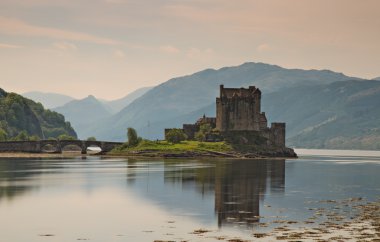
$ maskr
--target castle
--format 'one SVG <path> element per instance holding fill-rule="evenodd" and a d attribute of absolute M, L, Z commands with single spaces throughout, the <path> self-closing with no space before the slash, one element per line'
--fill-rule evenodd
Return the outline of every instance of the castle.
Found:
<path fill-rule="evenodd" d="M 218 131 L 218 135 L 211 134 L 206 137 L 206 141 L 219 141 L 223 139 L 230 141 L 234 143 L 253 145 L 268 148 L 285 148 L 285 123 L 273 123 L 268 128 L 265 112 L 261 112 L 261 93 L 260 89 L 250 85 L 249 88 L 225 88 L 224 85 L 220 85 L 220 96 L 216 98 L 216 118 L 203 116 L 194 124 L 183 124 L 183 130 L 189 139 L 194 139 L 196 132 L 199 131 L 202 124 L 209 124 L 213 129 Z M 171 129 L 164 129 L 166 134 Z"/>

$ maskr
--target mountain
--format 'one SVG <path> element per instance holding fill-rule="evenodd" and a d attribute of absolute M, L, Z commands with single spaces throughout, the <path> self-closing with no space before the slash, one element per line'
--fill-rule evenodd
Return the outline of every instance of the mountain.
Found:
<path fill-rule="evenodd" d="M 37 136 L 40 138 L 55 138 L 62 134 L 64 134 L 77 137 L 76 133 L 69 123 L 65 121 L 64 116 L 56 112 L 44 109 L 42 105 L 15 93 L 8 93 L 1 89 L 0 90 L 0 131 L 4 131 L 7 135 L 8 139 L 16 136 L 25 131 L 28 136 Z"/>
<path fill-rule="evenodd" d="M 151 87 L 144 87 L 136 90 L 122 98 L 116 100 L 108 101 L 103 101 L 103 103 L 109 107 L 112 111 L 113 113 L 117 113 L 118 112 L 127 106 L 136 99 L 143 95 L 151 89 L 153 88 Z"/>
<path fill-rule="evenodd" d="M 111 116 L 111 112 L 107 106 L 91 95 L 81 100 L 74 100 L 60 107 L 55 108 L 54 111 L 61 113 L 69 120 L 78 133 L 78 136 L 82 139 L 88 138 L 89 136 L 93 136 L 91 131 L 87 131 L 89 127 L 101 121 L 106 118 Z"/>
<path fill-rule="evenodd" d="M 265 94 L 292 87 L 309 87 L 315 85 L 325 84 L 352 79 L 359 79 L 349 77 L 342 74 L 326 70 L 312 70 L 286 69 L 278 66 L 259 63 L 246 63 L 239 66 L 222 68 L 218 70 L 209 69 L 187 76 L 175 78 L 155 87 L 123 109 L 119 112 L 98 125 L 95 125 L 90 128 L 95 135 L 104 139 L 115 140 L 125 140 L 125 131 L 127 127 L 135 127 L 141 136 L 154 139 L 159 138 L 163 138 L 163 130 L 161 126 L 156 124 L 164 124 L 168 127 L 177 126 L 181 125 L 179 118 L 190 114 L 213 103 L 219 92 L 219 85 L 223 84 L 227 87 L 247 87 L 251 85 L 258 86 Z M 188 122 L 193 122 L 196 120 L 188 120 Z"/>
<path fill-rule="evenodd" d="M 380 81 L 380 77 L 376 77 L 378 78 L 373 78 L 372 80 Z"/>
<path fill-rule="evenodd" d="M 305 87 L 297 87 L 266 95 L 263 96 L 263 110 L 267 111 L 267 116 L 272 120 L 279 121 L 283 121 L 287 123 L 287 129 L 288 145 L 297 147 L 316 148 L 343 149 L 380 149 L 380 82 L 374 81 L 349 81 L 345 82 L 336 82 L 331 84 L 315 86 L 311 88 Z"/>
<path fill-rule="evenodd" d="M 23 96 L 33 100 L 33 101 L 41 103 L 45 108 L 52 109 L 61 106 L 75 99 L 71 97 L 66 95 L 54 93 L 47 93 L 43 92 L 33 91 L 33 92 L 22 93 Z"/>
<path fill-rule="evenodd" d="M 291 146 L 308 148 L 353 149 L 380 149 L 380 82 L 372 81 L 365 81 L 347 80 L 349 81 L 312 86 L 303 86 L 290 88 L 267 94 L 263 93 L 262 98 L 262 110 L 266 112 L 268 123 L 273 122 L 286 122 L 287 128 L 287 144 Z M 167 121 L 150 124 L 163 130 L 166 127 L 181 127 L 180 124 L 193 122 L 202 115 L 215 116 L 216 107 L 215 102 L 189 114 L 183 115 Z"/>

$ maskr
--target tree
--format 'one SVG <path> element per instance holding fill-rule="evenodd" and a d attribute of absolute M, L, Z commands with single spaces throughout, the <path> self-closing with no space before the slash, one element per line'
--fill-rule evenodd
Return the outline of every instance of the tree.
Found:
<path fill-rule="evenodd" d="M 197 141 L 201 141 L 201 142 L 205 140 L 206 137 L 204 133 L 200 131 L 195 133 L 195 137 L 194 137 Z"/>
<path fill-rule="evenodd" d="M 136 130 L 130 127 L 127 130 L 128 145 L 132 147 L 137 146 L 140 140 L 142 140 L 138 138 Z"/>
<path fill-rule="evenodd" d="M 210 124 L 206 123 L 201 125 L 200 126 L 200 132 L 202 132 L 204 134 L 210 133 L 212 130 L 212 128 Z"/>
<path fill-rule="evenodd" d="M 175 129 L 171 129 L 166 135 L 167 142 L 168 141 L 172 143 L 179 143 L 187 139 L 187 135 L 184 133 L 182 129 L 178 129 L 174 128 Z"/>
<path fill-rule="evenodd" d="M 0 128 L 0 141 L 6 141 L 7 140 L 7 136 L 8 136 L 5 130 L 4 130 Z"/>
<path fill-rule="evenodd" d="M 207 123 L 200 125 L 199 131 L 196 134 L 195 132 L 195 136 L 194 138 L 199 141 L 205 141 L 206 137 L 206 135 L 211 133 L 212 129 L 211 125 Z"/>
<path fill-rule="evenodd" d="M 19 134 L 12 139 L 15 141 L 28 141 L 29 139 L 28 133 L 24 130 L 23 131 L 22 130 Z"/>
<path fill-rule="evenodd" d="M 62 134 L 58 136 L 58 140 L 76 140 L 76 138 L 72 136 L 66 134 Z"/>
<path fill-rule="evenodd" d="M 40 137 L 36 135 L 31 135 L 33 136 L 29 136 L 28 140 L 31 141 L 39 141 L 40 139 Z"/>
<path fill-rule="evenodd" d="M 89 137 L 88 136 L 87 141 L 96 141 L 96 138 L 92 136 L 93 137 Z"/>

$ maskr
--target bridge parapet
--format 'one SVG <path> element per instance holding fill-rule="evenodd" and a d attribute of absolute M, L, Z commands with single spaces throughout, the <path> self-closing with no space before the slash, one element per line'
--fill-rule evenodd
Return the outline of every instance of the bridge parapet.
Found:
<path fill-rule="evenodd" d="M 99 147 L 102 151 L 102 153 L 108 152 L 117 146 L 124 144 L 119 142 L 96 141 L 74 140 L 42 140 L 40 141 L 10 141 L 0 142 L 0 152 L 17 152 L 38 153 L 42 153 L 43 149 L 46 145 L 50 145 L 55 148 L 55 153 L 62 153 L 62 149 L 66 146 L 70 145 L 74 145 L 80 147 L 82 155 L 87 153 L 87 148 L 91 146 L 95 146 Z"/>

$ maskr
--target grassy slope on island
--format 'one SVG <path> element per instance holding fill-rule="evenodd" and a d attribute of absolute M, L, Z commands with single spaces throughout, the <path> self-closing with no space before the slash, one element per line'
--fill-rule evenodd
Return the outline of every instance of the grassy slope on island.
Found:
<path fill-rule="evenodd" d="M 215 152 L 228 152 L 233 151 L 232 147 L 224 142 L 210 142 L 188 141 L 183 141 L 179 143 L 175 144 L 165 141 L 156 141 L 142 140 L 137 146 L 133 147 L 129 147 L 126 145 L 117 148 L 110 152 L 110 154 L 126 154 L 142 152 L 146 152 L 158 154 L 176 154 L 188 152 L 210 152 L 208 151 Z"/>

